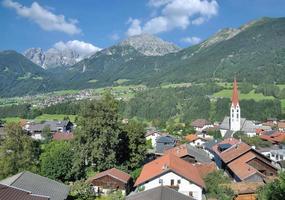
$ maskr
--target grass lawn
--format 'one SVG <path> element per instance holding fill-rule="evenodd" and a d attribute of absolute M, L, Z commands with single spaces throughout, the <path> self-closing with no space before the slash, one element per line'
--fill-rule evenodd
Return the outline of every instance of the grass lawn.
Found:
<path fill-rule="evenodd" d="M 175 84 L 162 84 L 162 86 L 160 87 L 165 88 L 171 88 L 186 87 L 191 87 L 192 85 L 192 83 L 179 83 Z"/>
<path fill-rule="evenodd" d="M 17 117 L 9 117 L 2 119 L 7 122 L 5 123 L 18 122 L 19 122 L 21 118 Z"/>
<path fill-rule="evenodd" d="M 253 89 L 250 93 L 246 94 L 239 93 L 239 99 L 241 100 L 248 99 L 246 100 L 251 99 L 253 99 L 257 101 L 258 101 L 266 99 L 274 99 L 274 97 L 272 96 L 264 96 L 263 94 L 259 93 L 254 93 L 254 91 Z M 218 92 L 213 95 L 215 97 L 222 97 L 231 98 L 232 94 L 232 90 L 225 89 L 223 90 L 222 90 Z"/>
<path fill-rule="evenodd" d="M 285 112 L 285 99 L 282 99 L 281 102 L 281 107 L 284 114 Z"/>
<path fill-rule="evenodd" d="M 58 91 L 52 92 L 52 94 L 59 95 L 65 95 L 76 94 L 81 90 L 60 90 L 62 91 Z"/>
<path fill-rule="evenodd" d="M 120 85 L 121 84 L 125 83 L 129 81 L 128 79 L 119 79 L 116 81 L 113 82 L 116 83 Z"/>
<path fill-rule="evenodd" d="M 36 117 L 34 120 L 37 122 L 45 121 L 50 120 L 63 120 L 65 116 L 68 116 L 72 122 L 74 122 L 76 115 L 72 115 L 56 114 L 43 114 L 43 115 Z"/>

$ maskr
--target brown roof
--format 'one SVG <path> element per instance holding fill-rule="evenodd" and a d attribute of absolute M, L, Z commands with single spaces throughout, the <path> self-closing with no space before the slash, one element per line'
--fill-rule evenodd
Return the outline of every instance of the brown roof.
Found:
<path fill-rule="evenodd" d="M 53 134 L 53 140 L 59 141 L 64 140 L 72 140 L 74 138 L 74 134 L 73 133 L 69 133 L 55 132 L 57 133 Z"/>
<path fill-rule="evenodd" d="M 236 79 L 234 79 L 233 88 L 232 100 L 232 104 L 235 108 L 239 103 L 238 94 L 238 88 Z"/>
<path fill-rule="evenodd" d="M 171 171 L 184 178 L 187 180 L 192 182 L 199 186 L 204 188 L 205 186 L 204 182 L 199 173 L 199 172 L 195 166 L 172 154 L 167 154 L 157 159 L 152 161 L 144 166 L 140 175 L 136 181 L 134 186 L 138 186 L 144 183 L 165 173 Z"/>
<path fill-rule="evenodd" d="M 197 127 L 202 128 L 206 125 L 207 125 L 211 124 L 205 119 L 198 119 L 194 120 L 191 124 L 193 127 Z"/>
<path fill-rule="evenodd" d="M 31 192 L 14 187 L 1 184 L 0 185 L 0 200 L 49 200 L 49 197 L 37 195 L 32 194 Z"/>
<path fill-rule="evenodd" d="M 250 151 L 251 147 L 252 146 L 250 146 L 245 143 L 241 142 L 241 143 L 236 144 L 221 153 L 221 157 L 224 162 L 227 163 L 233 160 L 249 151 Z"/>
<path fill-rule="evenodd" d="M 108 170 L 107 170 L 99 173 L 95 175 L 96 176 L 90 178 L 89 181 L 92 182 L 94 180 L 101 178 L 105 176 L 110 176 L 121 181 L 125 183 L 129 183 L 128 182 L 131 178 L 132 177 L 128 174 L 122 171 L 115 168 L 113 168 Z"/>
<path fill-rule="evenodd" d="M 262 182 L 237 182 L 233 183 L 227 184 L 225 186 L 229 187 L 233 190 L 236 195 L 245 194 L 256 194 L 258 188 L 264 185 L 264 183 Z"/>
<path fill-rule="evenodd" d="M 229 164 L 228 165 L 229 168 L 238 176 L 240 180 L 243 180 L 249 177 L 254 174 L 258 173 L 262 176 L 263 176 L 258 170 L 246 163 L 255 158 L 256 158 L 256 155 L 252 152 L 251 151 L 245 154 L 241 157 L 235 160 Z"/>
<path fill-rule="evenodd" d="M 195 134 L 190 134 L 186 136 L 185 135 L 185 139 L 189 142 L 192 142 L 200 138 Z"/>
<path fill-rule="evenodd" d="M 213 149 L 218 156 L 226 163 L 227 163 L 235 159 L 243 154 L 247 152 L 251 149 L 251 147 L 245 143 L 233 138 L 228 138 L 217 144 L 213 146 Z M 218 147 L 219 147 L 220 144 L 229 144 L 233 145 L 229 148 L 221 152 L 220 152 Z"/>
<path fill-rule="evenodd" d="M 210 173 L 214 172 L 217 168 L 216 164 L 214 163 L 216 162 L 211 162 L 211 163 L 195 164 L 195 165 L 199 172 L 201 177 L 203 178 L 207 176 Z"/>

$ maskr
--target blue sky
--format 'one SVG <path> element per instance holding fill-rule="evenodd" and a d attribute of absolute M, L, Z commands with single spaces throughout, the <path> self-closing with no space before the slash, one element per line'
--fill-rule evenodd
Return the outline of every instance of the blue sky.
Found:
<path fill-rule="evenodd" d="M 22 52 L 26 49 L 32 47 L 39 47 L 46 49 L 53 47 L 56 44 L 67 45 L 72 45 L 81 48 L 93 49 L 97 47 L 104 48 L 112 45 L 129 36 L 145 32 L 154 34 L 166 40 L 174 43 L 182 47 L 190 46 L 207 38 L 222 28 L 231 27 L 238 27 L 247 22 L 264 16 L 271 17 L 285 17 L 285 0 L 172 0 L 59 0 L 40 0 L 36 1 L 26 0 L 1 0 L 0 9 L 0 23 L 1 27 L 0 36 L 0 50 L 13 49 Z"/>

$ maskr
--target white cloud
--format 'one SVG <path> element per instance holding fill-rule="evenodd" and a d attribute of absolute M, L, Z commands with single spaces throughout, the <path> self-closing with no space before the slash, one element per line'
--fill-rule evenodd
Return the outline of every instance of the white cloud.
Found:
<path fill-rule="evenodd" d="M 27 7 L 17 2 L 10 0 L 4 0 L 3 5 L 8 8 L 14 9 L 19 16 L 26 18 L 34 22 L 40 26 L 43 30 L 50 31 L 58 31 L 66 33 L 72 35 L 81 33 L 81 30 L 75 25 L 79 22 L 75 19 L 66 19 L 64 15 L 57 15 L 53 13 L 49 10 L 43 7 L 39 4 L 37 2 L 33 2 L 30 7 Z"/>
<path fill-rule="evenodd" d="M 120 39 L 120 38 L 119 34 L 115 33 L 113 34 L 111 34 L 110 37 L 111 40 L 116 41 Z"/>
<path fill-rule="evenodd" d="M 68 41 L 65 43 L 61 41 L 54 44 L 53 47 L 57 49 L 62 51 L 63 50 L 69 49 L 74 50 L 79 53 L 80 56 L 83 57 L 90 55 L 96 52 L 101 50 L 101 48 L 95 46 L 89 43 L 88 43 L 81 41 L 75 40 L 71 40 L 73 41 Z"/>
<path fill-rule="evenodd" d="M 185 29 L 191 24 L 195 25 L 199 25 L 204 23 L 212 17 L 218 14 L 218 4 L 216 0 L 149 0 L 148 5 L 154 8 L 155 11 L 159 13 L 156 17 L 154 17 L 149 20 L 143 25 L 141 25 L 141 21 L 139 19 L 135 19 L 140 23 L 131 23 L 129 30 L 133 30 L 135 25 L 137 32 L 140 33 L 145 32 L 153 34 L 164 32 L 172 30 L 176 28 Z"/>
<path fill-rule="evenodd" d="M 137 19 L 134 19 L 130 18 L 127 23 L 131 25 L 130 26 L 128 30 L 127 31 L 127 35 L 129 36 L 138 35 L 142 33 L 142 29 L 140 23 L 141 25 L 141 21 Z"/>
<path fill-rule="evenodd" d="M 197 37 L 193 36 L 195 37 L 186 37 L 181 39 L 181 41 L 192 45 L 198 44 L 203 40 L 201 38 Z"/>

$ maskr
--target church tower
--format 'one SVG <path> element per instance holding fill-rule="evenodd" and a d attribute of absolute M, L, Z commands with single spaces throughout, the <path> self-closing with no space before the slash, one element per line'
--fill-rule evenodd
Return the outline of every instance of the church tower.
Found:
<path fill-rule="evenodd" d="M 234 79 L 233 88 L 232 98 L 232 102 L 230 110 L 230 130 L 233 131 L 239 131 L 241 127 L 241 118 L 240 120 L 241 113 L 239 104 L 238 93 L 238 88 L 236 79 Z"/>

